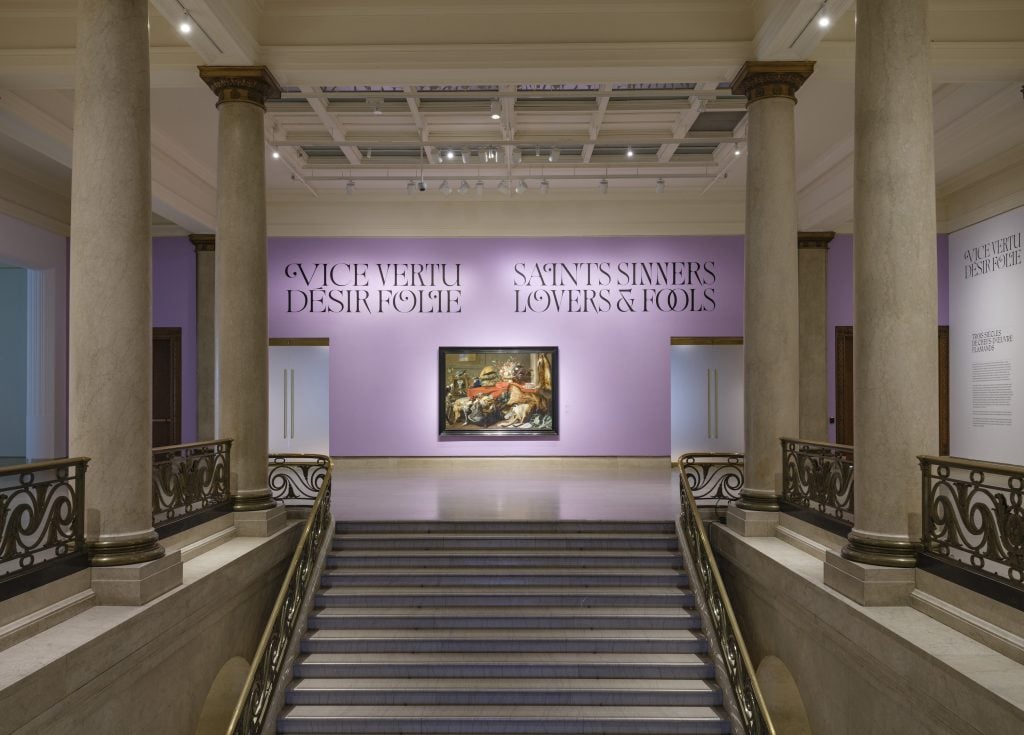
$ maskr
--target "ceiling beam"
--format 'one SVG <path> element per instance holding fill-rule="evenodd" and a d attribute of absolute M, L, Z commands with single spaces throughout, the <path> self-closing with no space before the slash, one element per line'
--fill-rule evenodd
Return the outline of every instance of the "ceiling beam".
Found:
<path fill-rule="evenodd" d="M 607 96 L 603 96 L 598 99 L 598 106 L 591 119 L 588 131 L 588 142 L 583 146 L 582 159 L 584 163 L 589 163 L 592 157 L 600 129 L 610 98 Z M 601 85 L 601 91 L 610 91 L 611 84 L 605 83 Z"/>
<path fill-rule="evenodd" d="M 807 59 L 833 26 L 854 5 L 854 0 L 779 0 L 755 34 L 754 41 L 756 58 L 760 60 Z M 817 20 L 826 14 L 832 22 L 828 27 L 820 27 Z"/>
<path fill-rule="evenodd" d="M 313 96 L 306 99 L 333 141 L 342 145 L 338 146 L 351 164 L 357 165 L 362 162 L 362 156 L 357 147 L 346 143 L 346 132 L 341 123 L 327 110 L 323 99 Z M 308 91 L 312 94 L 315 90 L 303 86 L 302 91 Z M 283 143 L 272 143 L 277 146 Z"/>
<path fill-rule="evenodd" d="M 245 66 L 257 64 L 261 55 L 259 45 L 256 40 L 256 29 L 248 26 L 246 22 L 234 13 L 229 2 L 213 0 L 150 0 L 152 4 L 175 29 L 184 18 L 186 7 L 193 27 L 192 33 L 183 37 L 200 56 L 207 65 L 238 65 Z"/>
<path fill-rule="evenodd" d="M 707 98 L 695 95 L 690 97 L 689 106 L 681 110 L 672 128 L 672 137 L 676 139 L 685 139 L 690 128 L 707 105 Z M 662 143 L 657 155 L 659 162 L 669 162 L 675 153 L 679 143 Z M 698 85 L 698 89 L 702 91 L 710 87 L 717 86 L 706 82 Z"/>

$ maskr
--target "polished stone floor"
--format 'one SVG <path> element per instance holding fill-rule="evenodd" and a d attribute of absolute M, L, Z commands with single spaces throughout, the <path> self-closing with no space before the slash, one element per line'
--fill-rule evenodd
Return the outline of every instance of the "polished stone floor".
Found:
<path fill-rule="evenodd" d="M 673 520 L 679 513 L 678 493 L 668 458 L 571 458 L 565 459 L 477 458 L 407 459 L 335 460 L 332 506 L 337 520 Z"/>

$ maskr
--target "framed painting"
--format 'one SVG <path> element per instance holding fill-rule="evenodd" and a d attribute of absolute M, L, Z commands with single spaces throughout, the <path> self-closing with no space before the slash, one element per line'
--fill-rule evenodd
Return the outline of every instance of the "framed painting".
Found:
<path fill-rule="evenodd" d="M 439 435 L 444 436 L 494 436 L 498 437 L 552 435 L 558 434 L 558 347 L 439 347 Z"/>

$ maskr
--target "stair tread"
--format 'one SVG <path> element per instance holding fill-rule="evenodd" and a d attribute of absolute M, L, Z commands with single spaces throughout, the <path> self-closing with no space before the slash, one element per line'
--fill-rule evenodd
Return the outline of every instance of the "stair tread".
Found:
<path fill-rule="evenodd" d="M 463 606 L 437 607 L 420 606 L 410 607 L 382 607 L 378 606 L 354 607 L 340 608 L 320 608 L 314 612 L 313 617 L 355 617 L 366 616 L 402 618 L 411 617 L 460 617 L 469 614 L 482 617 L 506 617 L 513 614 L 516 618 L 531 617 L 604 617 L 608 616 L 621 617 L 671 617 L 692 618 L 700 616 L 693 608 L 681 607 L 660 608 L 642 607 L 608 607 L 594 606 L 583 608 L 549 607 L 537 606 L 524 610 L 517 609 L 513 611 L 492 607 Z"/>
<path fill-rule="evenodd" d="M 597 691 L 684 691 L 689 692 L 718 691 L 718 686 L 713 682 L 702 679 L 644 679 L 582 678 L 578 679 L 556 678 L 508 678 L 483 680 L 462 678 L 431 678 L 427 680 L 410 678 L 299 678 L 289 688 L 305 691 L 338 690 L 465 690 L 476 691 L 480 690 Z"/>
<path fill-rule="evenodd" d="M 660 640 L 666 641 L 693 640 L 705 640 L 703 634 L 688 630 L 653 631 L 626 629 L 578 630 L 574 631 L 539 629 L 504 629 L 500 628 L 460 630 L 442 629 L 379 629 L 323 629 L 308 633 L 305 637 L 312 640 L 342 640 L 347 639 L 370 640 L 377 639 L 388 640 L 401 639 L 418 640 L 422 639 L 443 640 L 480 640 L 503 639 L 570 641 L 575 640 L 609 640 L 624 639 L 641 641 Z"/>
<path fill-rule="evenodd" d="M 510 589 L 484 589 L 454 585 L 441 587 L 437 586 L 428 587 L 403 585 L 375 586 L 358 586 L 354 585 L 341 588 L 324 588 L 319 593 L 325 595 L 406 595 L 411 594 L 428 596 L 449 595 L 492 595 L 513 596 L 525 594 L 536 595 L 554 595 L 579 594 L 575 590 L 567 592 L 565 590 L 542 586 L 523 585 Z M 623 586 L 604 586 L 587 590 L 587 594 L 602 595 L 617 595 L 628 594 L 640 596 L 663 596 L 678 597 L 688 593 L 684 590 L 669 587 L 661 588 Z"/>
<path fill-rule="evenodd" d="M 668 706 L 660 705 L 635 707 L 627 706 L 533 705 L 389 705 L 385 707 L 362 705 L 303 705 L 290 705 L 283 713 L 282 717 L 349 717 L 354 718 L 371 717 L 377 719 L 400 717 L 413 717 L 421 719 L 440 718 L 559 718 L 582 719 L 721 719 L 723 712 L 720 708 L 701 705 L 685 706 Z"/>
<path fill-rule="evenodd" d="M 298 662 L 311 664 L 372 663 L 376 664 L 389 663 L 488 663 L 493 662 L 512 663 L 569 664 L 577 663 L 642 664 L 707 664 L 710 660 L 705 654 L 682 653 L 468 653 L 428 652 L 424 653 L 311 653 L 302 655 Z"/>
<path fill-rule="evenodd" d="M 636 550 L 598 550 L 535 549 L 527 548 L 502 550 L 498 549 L 484 551 L 465 549 L 456 549 L 444 550 L 436 549 L 416 550 L 416 556 L 431 557 L 461 556 L 466 557 L 489 556 L 515 557 L 546 556 L 563 556 L 569 558 L 583 556 L 599 558 L 604 557 L 641 557 L 678 558 L 678 553 L 674 551 L 642 549 Z M 379 556 L 383 558 L 411 556 L 410 550 L 396 549 L 339 549 L 328 552 L 328 558 L 337 557 L 348 557 Z M 340 538 L 352 538 L 348 536 Z"/>

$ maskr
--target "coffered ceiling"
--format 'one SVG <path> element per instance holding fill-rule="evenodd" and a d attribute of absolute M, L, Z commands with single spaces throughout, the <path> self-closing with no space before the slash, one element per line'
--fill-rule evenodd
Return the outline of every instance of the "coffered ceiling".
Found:
<path fill-rule="evenodd" d="M 746 131 L 745 105 L 728 86 L 742 62 L 750 58 L 812 58 L 817 68 L 797 97 L 797 178 L 801 228 L 848 230 L 852 218 L 853 0 L 530 0 L 441 0 L 151 0 L 151 44 L 154 210 L 161 218 L 159 230 L 210 231 L 215 228 L 216 110 L 195 69 L 198 64 L 267 64 L 285 92 L 267 106 L 266 149 L 271 232 L 298 234 L 336 233 L 345 217 L 423 218 L 427 201 L 458 201 L 461 217 L 487 212 L 491 222 L 517 223 L 527 216 L 556 232 L 578 210 L 653 222 L 649 231 L 686 229 L 686 217 L 709 221 L 696 231 L 741 231 Z M 988 178 L 1012 176 L 1024 166 L 1024 3 L 1020 0 L 931 0 L 937 187 L 941 199 Z M 0 186 L 4 209 L 58 230 L 66 223 L 72 119 L 75 22 L 75 0 L 0 0 L 0 165 L 27 186 Z M 176 28 L 187 17 L 194 29 L 185 37 Z M 825 13 L 833 20 L 826 30 L 815 21 Z"/>

